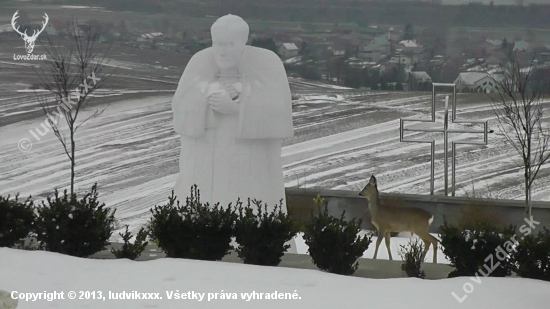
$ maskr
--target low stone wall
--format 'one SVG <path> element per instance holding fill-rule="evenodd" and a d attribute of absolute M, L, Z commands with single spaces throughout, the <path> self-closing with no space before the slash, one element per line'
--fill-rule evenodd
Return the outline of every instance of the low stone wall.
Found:
<path fill-rule="evenodd" d="M 380 197 L 382 205 L 401 205 L 407 207 L 418 207 L 428 211 L 434 215 L 434 219 L 429 231 L 437 234 L 439 226 L 443 224 L 444 216 L 450 224 L 457 224 L 465 219 L 467 215 L 472 213 L 490 218 L 493 223 L 500 225 L 515 225 L 517 229 L 526 224 L 524 212 L 525 207 L 523 201 L 513 200 L 501 200 L 473 199 L 462 197 L 450 197 L 435 195 L 390 194 L 381 192 Z M 370 222 L 370 214 L 368 210 L 368 202 L 365 198 L 358 195 L 359 191 L 321 190 L 290 188 L 286 188 L 286 194 L 288 211 L 292 218 L 302 223 L 308 221 L 312 214 L 318 213 L 318 207 L 312 201 L 318 194 L 328 201 L 328 210 L 331 215 L 340 217 L 344 210 L 346 219 L 358 218 L 363 219 L 363 228 L 373 230 L 375 229 Z M 532 212 L 534 221 L 541 222 L 536 226 L 536 230 L 542 230 L 543 226 L 550 229 L 550 202 L 532 202 Z"/>

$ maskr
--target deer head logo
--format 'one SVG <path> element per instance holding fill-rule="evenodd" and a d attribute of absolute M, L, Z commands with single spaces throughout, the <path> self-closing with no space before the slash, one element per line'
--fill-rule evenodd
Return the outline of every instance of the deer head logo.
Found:
<path fill-rule="evenodd" d="M 16 27 L 15 22 L 18 17 L 19 19 L 18 12 L 19 11 L 16 11 L 12 18 L 12 19 L 11 23 L 13 28 L 17 33 L 21 35 L 21 36 L 25 42 L 25 47 L 27 51 L 28 54 L 32 53 L 35 46 L 35 43 L 36 39 L 40 33 L 44 30 L 48 22 L 49 18 L 47 14 L 45 12 L 45 17 L 44 15 L 45 21 L 43 24 L 42 29 L 37 32 L 36 30 L 33 30 L 33 34 L 29 37 L 26 33 L 27 29 L 22 33 L 19 29 L 20 25 Z"/>

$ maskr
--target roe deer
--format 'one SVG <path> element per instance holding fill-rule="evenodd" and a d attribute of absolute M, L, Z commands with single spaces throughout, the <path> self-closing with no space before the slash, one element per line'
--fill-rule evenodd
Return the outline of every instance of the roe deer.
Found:
<path fill-rule="evenodd" d="M 379 204 L 379 194 L 375 177 L 371 176 L 370 180 L 359 194 L 368 200 L 368 206 L 371 217 L 371 223 L 378 229 L 378 234 L 375 251 L 373 259 L 376 259 L 380 243 L 384 237 L 390 260 L 392 260 L 392 256 L 390 248 L 390 232 L 410 232 L 418 235 L 424 241 L 424 250 L 422 256 L 422 261 L 424 261 L 430 245 L 433 244 L 433 263 L 437 263 L 437 250 L 438 242 L 436 238 L 429 234 L 429 227 L 433 220 L 433 215 L 425 210 L 418 208 L 395 206 L 384 206 Z"/>

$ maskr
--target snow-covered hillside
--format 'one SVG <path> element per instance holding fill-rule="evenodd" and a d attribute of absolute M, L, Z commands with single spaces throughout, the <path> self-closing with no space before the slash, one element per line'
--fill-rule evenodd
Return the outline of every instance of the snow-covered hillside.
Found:
<path fill-rule="evenodd" d="M 295 100 L 293 102 L 295 137 L 285 140 L 282 152 L 286 186 L 314 187 L 330 189 L 359 190 L 371 174 L 377 175 L 380 191 L 419 194 L 429 194 L 429 145 L 399 142 L 399 117 L 429 117 L 431 95 L 419 93 L 363 93 L 339 87 L 325 86 L 291 78 L 291 86 Z M 170 104 L 171 94 L 152 97 L 144 90 L 142 99 L 123 100 L 112 103 L 102 115 L 89 121 L 77 131 L 77 166 L 76 187 L 80 190 L 89 190 L 94 182 L 98 183 L 100 199 L 110 206 L 117 208 L 117 217 L 134 230 L 149 218 L 149 209 L 156 204 L 167 202 L 178 172 L 179 139 L 173 130 Z M 0 195 L 21 193 L 24 197 L 31 194 L 38 200 L 52 193 L 54 187 L 69 188 L 69 162 L 55 135 L 51 131 L 38 141 L 29 133 L 45 121 L 43 117 L 0 126 Z M 457 195 L 461 196 L 475 188 L 477 195 L 517 199 L 523 198 L 522 173 L 517 163 L 517 154 L 495 127 L 494 114 L 487 101 L 460 95 L 457 118 L 490 120 L 490 127 L 497 132 L 490 135 L 488 146 L 460 146 L 457 152 Z M 436 138 L 436 194 L 443 194 L 443 134 L 410 133 L 411 138 Z M 550 201 L 550 187 L 546 185 L 550 179 L 549 166 L 541 168 L 533 193 L 533 200 Z M 442 126 L 443 97 L 438 97 L 435 126 Z M 26 137 L 32 144 L 30 151 L 22 152 L 18 147 L 18 143 Z M 450 135 L 450 141 L 469 138 L 480 140 L 481 136 L 467 135 Z M 80 115 L 84 119 L 96 109 Z"/>

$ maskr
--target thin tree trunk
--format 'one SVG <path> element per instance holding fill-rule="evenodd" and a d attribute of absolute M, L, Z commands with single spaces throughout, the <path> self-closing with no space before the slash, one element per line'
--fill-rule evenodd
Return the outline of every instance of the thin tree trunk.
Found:
<path fill-rule="evenodd" d="M 529 208 L 529 216 L 528 218 L 530 221 L 533 216 L 533 213 L 531 207 L 531 186 L 529 186 L 529 195 L 528 199 L 527 204 Z"/>
<path fill-rule="evenodd" d="M 531 217 L 529 215 L 531 208 L 530 210 L 529 199 L 529 192 L 532 190 L 529 190 L 529 175 L 528 168 L 529 167 L 525 166 L 525 176 L 524 174 L 525 182 L 525 214 L 527 217 L 527 219 L 531 219 Z"/>
<path fill-rule="evenodd" d="M 531 112 L 529 110 L 526 120 L 528 119 L 527 124 L 526 136 L 527 138 L 527 150 L 526 148 L 527 153 L 526 176 L 525 174 L 526 180 L 526 211 L 527 219 L 530 220 L 531 218 L 531 205 L 530 200 L 531 186 L 531 182 L 530 182 L 532 174 L 531 165 L 532 163 L 531 158 L 532 136 L 532 132 L 530 128 L 532 119 Z"/>
<path fill-rule="evenodd" d="M 71 199 L 74 195 L 74 187 L 75 169 L 75 148 L 74 135 L 74 131 L 75 130 L 71 129 Z"/>

